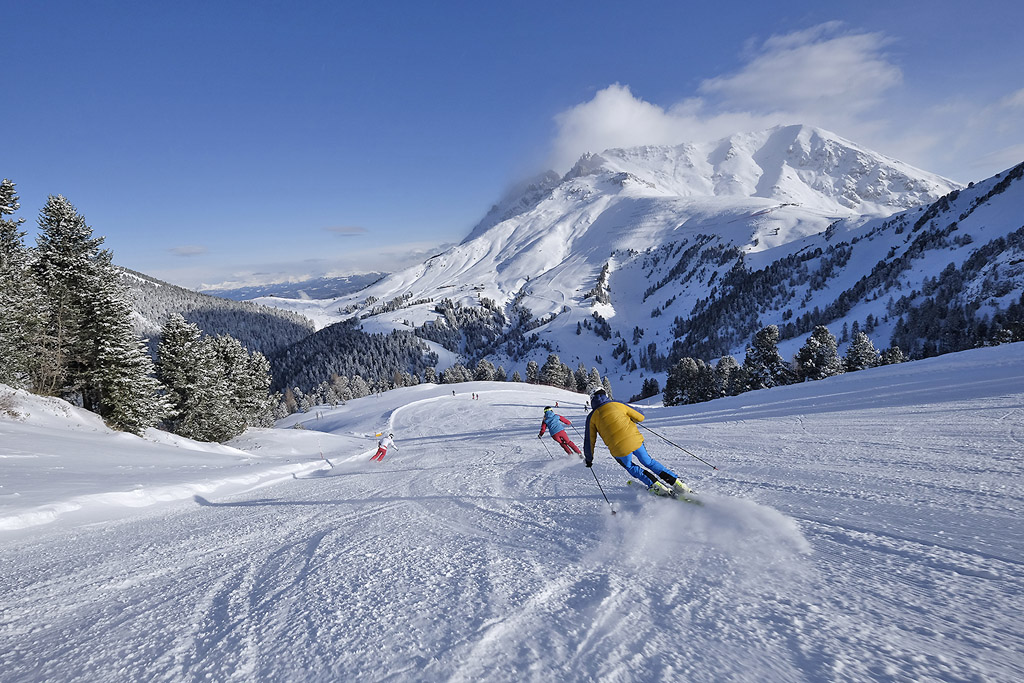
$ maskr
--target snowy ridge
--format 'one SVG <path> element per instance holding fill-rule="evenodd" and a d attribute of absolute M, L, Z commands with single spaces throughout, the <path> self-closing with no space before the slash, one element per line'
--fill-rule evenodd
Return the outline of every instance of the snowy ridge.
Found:
<path fill-rule="evenodd" d="M 811 127 L 795 125 L 736 135 L 708 144 L 613 149 L 581 159 L 567 177 L 609 174 L 620 183 L 636 185 L 638 192 L 655 191 L 678 197 L 758 197 L 834 213 L 880 214 L 927 203 L 960 186 L 955 182 L 866 149 L 827 131 Z"/>
<path fill-rule="evenodd" d="M 1020 228 L 1016 214 L 1024 201 L 1019 181 L 977 206 L 973 205 L 1010 177 L 995 177 L 960 190 L 956 183 L 877 154 L 818 128 L 791 126 L 732 136 L 713 144 L 617 149 L 583 157 L 564 178 L 541 177 L 499 203 L 463 243 L 386 279 L 351 297 L 317 302 L 263 300 L 315 318 L 319 327 L 356 315 L 373 331 L 419 327 L 437 321 L 436 302 L 448 298 L 462 306 L 475 307 L 485 298 L 498 303 L 513 328 L 525 307 L 536 322 L 525 333 L 538 335 L 541 343 L 524 358 L 516 348 L 487 351 L 490 362 L 523 372 L 527 359 L 543 363 L 550 347 L 571 368 L 581 362 L 620 383 L 626 394 L 637 393 L 644 377 L 664 378 L 668 351 L 678 344 L 685 354 L 712 361 L 729 352 L 740 357 L 755 332 L 766 324 L 794 325 L 783 332 L 783 354 L 794 353 L 815 324 L 828 324 L 837 337 L 857 323 L 880 349 L 888 347 L 900 315 L 923 301 L 924 282 L 939 275 L 951 261 L 962 266 L 974 251 Z M 992 256 L 1012 285 L 1019 283 L 1014 249 Z M 895 264 L 875 288 L 859 292 L 854 287 L 882 262 Z M 598 337 L 589 328 L 595 313 L 608 320 L 613 338 Z M 993 298 L 988 287 L 979 301 L 986 312 L 1006 303 L 1005 292 Z M 610 298 L 601 302 L 592 295 L 603 271 Z M 916 291 L 920 295 L 895 312 L 889 305 Z M 692 329 L 681 336 L 676 321 L 693 321 Z M 377 308 L 383 301 L 396 304 L 383 314 Z M 756 273 L 772 268 L 776 282 Z M 931 211 L 923 232 L 917 221 Z M 922 242 L 922 234 L 945 233 Z M 625 340 L 629 348 L 612 353 Z"/>
<path fill-rule="evenodd" d="M 121 520 L 89 525 L 84 511 L 70 512 L 27 533 L 0 532 L 0 654 L 5 680 L 198 679 L 237 680 L 631 680 L 1017 680 L 1024 671 L 1024 469 L 1024 344 L 1009 344 L 684 407 L 644 406 L 649 428 L 718 464 L 716 473 L 648 433 L 648 449 L 702 493 L 704 507 L 658 499 L 625 485 L 626 474 L 600 446 L 592 471 L 538 436 L 542 406 L 557 402 L 575 441 L 585 421 L 579 395 L 536 385 L 497 383 L 409 387 L 294 416 L 279 425 L 305 428 L 250 431 L 236 444 L 268 460 L 285 452 L 314 469 L 249 493 L 208 492 L 127 513 Z M 50 453 L 68 467 L 80 456 L 103 477 L 118 478 L 125 463 L 102 442 L 102 457 L 72 420 L 43 439 L 19 420 L 3 416 L 0 448 L 5 455 Z M 38 456 L 25 469 L 5 471 L 4 492 L 44 485 L 57 500 L 66 489 L 60 471 Z M 134 439 L 131 458 L 149 467 L 147 487 L 166 483 L 168 471 L 151 467 L 169 456 Z M 368 463 L 375 432 L 394 430 L 397 447 L 382 463 Z M 222 478 L 232 465 L 209 452 L 201 460 Z M 610 515 L 595 476 L 618 514 Z M 316 465 L 322 449 L 335 467 Z"/>
<path fill-rule="evenodd" d="M 558 182 L 549 174 L 531 182 L 496 206 L 463 243 L 349 297 L 318 302 L 259 299 L 261 303 L 295 310 L 314 318 L 320 326 L 339 319 L 338 309 L 350 310 L 371 296 L 379 302 L 410 294 L 413 300 L 447 297 L 468 304 L 480 295 L 507 304 L 529 283 L 536 296 L 523 302 L 540 317 L 558 311 L 562 305 L 581 303 L 577 291 L 587 291 L 612 250 L 644 250 L 679 238 L 685 234 L 706 231 L 737 247 L 756 243 L 760 235 L 772 232 L 780 243 L 823 231 L 834 219 L 866 213 L 887 214 L 904 207 L 931 201 L 957 187 L 955 183 L 865 150 L 820 129 L 794 126 L 736 136 L 705 146 L 652 147 L 610 151 L 584 157 Z M 428 311 L 402 311 L 413 325 L 432 318 Z"/>

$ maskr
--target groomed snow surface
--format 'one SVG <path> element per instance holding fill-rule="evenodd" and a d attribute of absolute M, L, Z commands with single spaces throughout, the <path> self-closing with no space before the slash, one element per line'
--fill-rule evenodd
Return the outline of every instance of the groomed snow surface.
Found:
<path fill-rule="evenodd" d="M 646 409 L 650 428 L 720 467 L 714 471 L 648 432 L 648 450 L 701 491 L 704 506 L 654 498 L 632 486 L 602 446 L 592 472 L 538 433 L 543 405 L 554 404 L 581 429 L 586 418 L 578 395 L 522 384 L 486 383 L 406 388 L 290 418 L 307 428 L 250 431 L 228 449 L 150 435 L 151 441 L 114 434 L 80 414 L 20 394 L 5 401 L 22 417 L 0 416 L 0 677 L 4 681 L 482 681 L 860 681 L 1019 681 L 1024 676 L 1024 345 L 1015 343 L 687 407 Z M 368 461 L 380 430 L 393 430 L 397 445 L 381 463 Z"/>

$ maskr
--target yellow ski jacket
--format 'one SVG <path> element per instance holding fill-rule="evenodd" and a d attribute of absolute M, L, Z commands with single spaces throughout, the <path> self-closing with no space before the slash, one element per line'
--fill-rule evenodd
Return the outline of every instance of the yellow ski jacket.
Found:
<path fill-rule="evenodd" d="M 625 457 L 644 444 L 644 439 L 635 424 L 644 421 L 644 415 L 628 405 L 615 401 L 609 400 L 595 407 L 587 418 L 586 435 L 584 445 L 585 462 L 592 463 L 597 434 L 599 434 L 613 457 Z"/>

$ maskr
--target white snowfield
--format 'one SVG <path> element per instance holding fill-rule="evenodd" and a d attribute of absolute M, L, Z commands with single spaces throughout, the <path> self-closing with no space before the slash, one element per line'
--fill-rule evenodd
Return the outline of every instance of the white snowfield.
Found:
<path fill-rule="evenodd" d="M 579 444 L 585 418 L 579 395 L 523 384 L 489 383 L 407 388 L 294 417 L 307 429 L 248 432 L 231 450 L 183 451 L 184 442 L 154 443 L 52 419 L 0 417 L 1 517 L 9 521 L 0 539 L 0 680 L 8 681 L 1020 681 L 1024 674 L 1024 343 L 879 369 L 687 407 L 646 407 L 647 426 L 719 467 L 716 472 L 647 431 L 648 450 L 701 492 L 704 506 L 654 498 L 626 484 L 627 475 L 600 446 L 593 471 L 538 434 L 545 404 L 574 421 L 568 435 Z M 48 503 L 59 505 L 79 480 L 95 496 L 132 478 L 143 491 L 234 479 L 241 464 L 253 473 L 293 467 L 284 480 L 241 493 L 216 488 L 110 516 L 117 505 L 60 510 L 39 525 L 24 516 Z M 377 431 L 393 430 L 397 447 L 380 463 L 369 463 Z M 194 459 L 186 478 L 172 457 Z"/>

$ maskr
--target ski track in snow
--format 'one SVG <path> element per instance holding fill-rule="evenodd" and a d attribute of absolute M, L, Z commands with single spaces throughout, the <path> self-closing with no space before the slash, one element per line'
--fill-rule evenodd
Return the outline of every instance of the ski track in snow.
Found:
<path fill-rule="evenodd" d="M 626 476 L 601 447 L 594 468 L 617 513 L 612 516 L 592 474 L 548 439 L 537 442 L 542 406 L 560 398 L 578 444 L 586 416 L 569 403 L 579 397 L 537 387 L 504 391 L 485 384 L 479 401 L 446 395 L 382 408 L 375 425 L 345 425 L 342 417 L 324 419 L 337 433 L 391 427 L 399 447 L 378 464 L 363 454 L 332 458 L 336 466 L 245 494 L 163 505 L 115 521 L 54 525 L 30 536 L 0 537 L 0 677 L 5 681 L 491 680 L 713 681 L 1020 680 L 1024 672 L 1024 482 L 1021 477 L 1022 393 L 1024 370 L 1004 368 L 965 392 L 928 381 L 927 365 L 903 371 L 907 386 L 876 385 L 878 395 L 911 391 L 917 400 L 860 401 L 844 409 L 854 377 L 766 392 L 709 404 L 648 412 L 650 427 L 719 465 L 716 473 L 647 434 L 649 450 L 703 492 L 704 506 L 655 499 L 625 484 Z"/>

